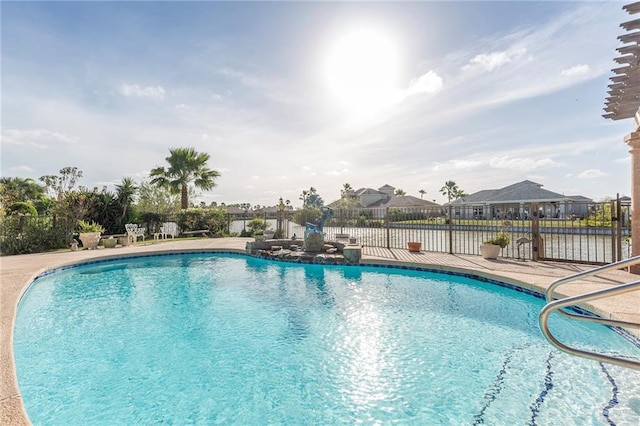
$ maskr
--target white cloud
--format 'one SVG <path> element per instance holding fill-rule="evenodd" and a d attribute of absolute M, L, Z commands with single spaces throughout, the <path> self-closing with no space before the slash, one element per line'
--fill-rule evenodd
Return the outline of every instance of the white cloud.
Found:
<path fill-rule="evenodd" d="M 443 86 L 443 79 L 435 71 L 431 70 L 416 79 L 413 79 L 410 83 L 406 93 L 408 96 L 418 94 L 433 94 L 438 92 L 442 90 Z"/>
<path fill-rule="evenodd" d="M 512 158 L 508 156 L 503 156 L 501 157 L 494 157 L 489 161 L 489 165 L 494 168 L 503 169 L 531 170 L 545 168 L 562 166 L 563 165 L 549 158 L 538 159 L 522 158 Z"/>
<path fill-rule="evenodd" d="M 479 54 L 470 60 L 469 64 L 463 66 L 463 70 L 479 68 L 489 71 L 499 68 L 510 62 L 516 60 L 525 55 L 527 49 L 519 47 L 509 50 L 493 52 L 486 54 Z"/>
<path fill-rule="evenodd" d="M 597 169 L 589 169 L 580 173 L 577 177 L 582 179 L 583 178 L 594 178 L 606 176 L 606 173 L 603 172 Z"/>
<path fill-rule="evenodd" d="M 591 69 L 588 65 L 584 64 L 580 64 L 570 68 L 564 69 L 560 72 L 561 76 L 566 77 L 574 77 L 585 76 L 589 74 L 591 70 Z"/>
<path fill-rule="evenodd" d="M 630 164 L 631 162 L 631 157 L 629 156 L 626 157 L 617 159 L 614 160 L 614 163 L 625 164 Z"/>
<path fill-rule="evenodd" d="M 67 135 L 58 132 L 42 129 L 23 130 L 15 129 L 8 129 L 2 132 L 1 141 L 3 144 L 7 144 L 39 147 L 44 148 L 53 143 L 74 144 L 78 142 L 76 139 Z"/>
<path fill-rule="evenodd" d="M 153 99 L 158 100 L 164 100 L 165 95 L 165 91 L 163 87 L 159 86 L 155 87 L 142 87 L 136 84 L 131 85 L 123 83 L 119 89 L 119 93 L 127 97 L 140 97 Z"/>
<path fill-rule="evenodd" d="M 9 171 L 13 172 L 17 172 L 17 173 L 21 172 L 25 172 L 29 173 L 34 171 L 34 169 L 26 165 L 21 165 L 19 166 L 11 167 L 10 166 Z"/>
<path fill-rule="evenodd" d="M 436 171 L 461 170 L 466 170 L 474 168 L 482 165 L 482 161 L 476 160 L 451 160 L 444 163 L 435 163 L 433 170 Z"/>
<path fill-rule="evenodd" d="M 348 174 L 349 173 L 349 169 L 347 168 L 343 168 L 345 169 L 337 170 L 333 170 L 327 171 L 323 174 L 330 176 L 343 176 Z"/>

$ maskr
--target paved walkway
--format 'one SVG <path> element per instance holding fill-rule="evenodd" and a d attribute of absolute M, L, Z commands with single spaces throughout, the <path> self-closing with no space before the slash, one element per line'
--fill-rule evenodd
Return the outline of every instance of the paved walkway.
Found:
<path fill-rule="evenodd" d="M 43 271 L 56 267 L 98 257 L 119 257 L 125 255 L 157 252 L 219 249 L 244 252 L 245 242 L 254 240 L 250 238 L 193 239 L 188 241 L 172 240 L 112 249 L 101 249 L 89 251 L 71 251 L 0 257 L 0 344 L 0 425 L 20 425 L 29 423 L 24 411 L 16 380 L 13 359 L 12 341 L 13 323 L 18 301 L 30 282 Z M 478 256 L 435 253 L 411 253 L 406 250 L 364 247 L 362 264 L 393 263 L 470 273 L 513 284 L 542 293 L 555 279 L 593 268 L 589 266 L 562 263 L 521 261 L 510 259 L 486 260 Z M 603 316 L 640 323 L 640 291 L 596 301 L 587 307 Z M 574 295 L 640 279 L 639 275 L 632 275 L 620 270 L 563 286 L 560 293 L 564 295 Z M 640 329 L 630 330 L 640 337 Z"/>

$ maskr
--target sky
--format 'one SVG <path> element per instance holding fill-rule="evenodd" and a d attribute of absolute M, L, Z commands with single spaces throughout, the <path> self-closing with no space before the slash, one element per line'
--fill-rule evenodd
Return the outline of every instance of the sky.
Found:
<path fill-rule="evenodd" d="M 276 205 L 280 197 L 299 207 L 301 191 L 314 187 L 326 203 L 337 200 L 345 182 L 354 188 L 392 186 L 439 203 L 447 202 L 439 189 L 451 179 L 466 193 L 499 188 L 527 179 L 557 193 L 600 199 L 631 194 L 631 164 L 624 136 L 633 130 L 632 120 L 613 121 L 602 118 L 604 104 L 623 30 L 619 24 L 636 18 L 621 9 L 626 2 L 181 2 L 1 2 L 1 176 L 22 178 L 56 174 L 62 167 L 75 166 L 84 172 L 81 186 L 113 189 L 126 176 L 142 183 L 152 168 L 165 165 L 170 148 L 191 147 L 210 155 L 208 166 L 221 174 L 213 191 L 201 192 L 195 201 Z"/>

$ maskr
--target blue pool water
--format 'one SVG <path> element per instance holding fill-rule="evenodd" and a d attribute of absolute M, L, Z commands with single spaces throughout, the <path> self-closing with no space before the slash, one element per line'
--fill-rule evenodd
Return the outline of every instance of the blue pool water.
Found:
<path fill-rule="evenodd" d="M 34 424 L 292 424 L 514 424 L 599 424 L 640 425 L 640 372 L 573 357 L 551 349 L 538 331 L 537 316 L 544 302 L 539 298 L 492 284 L 458 276 L 388 268 L 305 265 L 276 262 L 233 254 L 160 255 L 91 264 L 56 272 L 36 279 L 20 302 L 16 321 L 14 347 L 19 385 L 29 417 Z M 607 328 L 552 319 L 552 328 L 567 342 L 638 356 L 640 349 Z"/>

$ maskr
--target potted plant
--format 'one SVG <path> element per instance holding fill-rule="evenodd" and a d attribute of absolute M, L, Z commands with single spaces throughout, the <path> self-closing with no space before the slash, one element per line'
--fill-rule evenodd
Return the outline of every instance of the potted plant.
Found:
<path fill-rule="evenodd" d="M 505 232 L 501 230 L 495 237 L 485 241 L 480 247 L 480 250 L 483 258 L 488 259 L 497 259 L 501 249 L 505 248 L 509 244 L 510 240 L 509 235 Z"/>
<path fill-rule="evenodd" d="M 265 229 L 263 235 L 264 233 L 265 238 L 269 240 L 269 239 L 273 239 L 275 234 L 275 231 L 269 229 Z"/>
<path fill-rule="evenodd" d="M 104 227 L 97 223 L 92 221 L 88 222 L 81 219 L 78 223 L 79 235 L 82 245 L 88 249 L 96 249 L 99 242 L 101 233 L 104 232 Z"/>
<path fill-rule="evenodd" d="M 407 242 L 408 246 L 408 250 L 411 252 L 420 252 L 421 250 L 421 242 Z"/>

